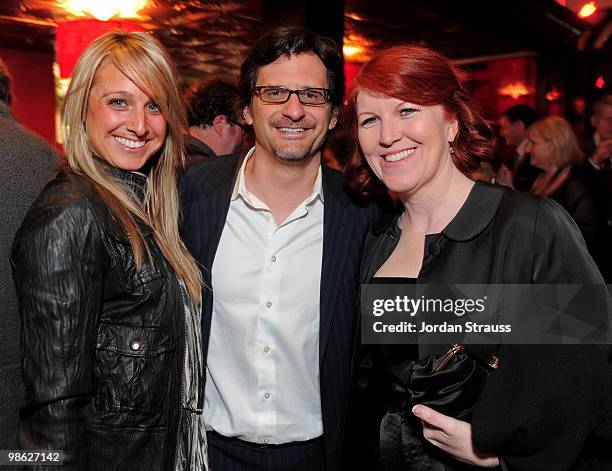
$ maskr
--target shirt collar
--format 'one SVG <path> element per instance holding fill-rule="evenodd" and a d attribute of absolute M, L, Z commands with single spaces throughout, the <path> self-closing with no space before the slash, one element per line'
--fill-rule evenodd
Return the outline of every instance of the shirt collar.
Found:
<path fill-rule="evenodd" d="M 247 163 L 254 153 L 255 147 L 253 147 L 247 153 L 239 169 L 231 198 L 232 202 L 233 201 L 240 197 L 251 205 L 255 197 L 247 190 L 246 183 L 245 172 Z M 306 205 L 311 205 L 318 198 L 324 203 L 322 184 L 322 176 L 321 165 L 319 165 L 317 175 L 312 192 L 306 200 Z"/>

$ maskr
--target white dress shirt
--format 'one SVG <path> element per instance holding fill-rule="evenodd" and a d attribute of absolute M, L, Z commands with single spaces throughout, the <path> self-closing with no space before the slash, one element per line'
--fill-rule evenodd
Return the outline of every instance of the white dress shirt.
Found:
<path fill-rule="evenodd" d="M 206 426 L 222 435 L 264 444 L 277 444 L 308 440 L 323 435 L 319 378 L 319 334 L 320 286 L 323 240 L 323 198 L 320 168 L 311 194 L 278 226 L 270 209 L 247 189 L 245 179 L 246 164 L 252 154 L 252 149 L 241 166 L 233 192 L 226 221 L 212 268 L 212 286 L 214 298 L 207 364 L 204 415 Z"/>

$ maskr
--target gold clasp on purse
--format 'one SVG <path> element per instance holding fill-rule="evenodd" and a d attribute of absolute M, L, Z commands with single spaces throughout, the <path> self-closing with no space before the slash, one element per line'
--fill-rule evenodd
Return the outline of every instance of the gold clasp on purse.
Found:
<path fill-rule="evenodd" d="M 449 361 L 459 352 L 464 350 L 464 346 L 459 344 L 453 344 L 449 350 L 436 361 L 433 367 L 433 371 L 436 372 L 441 370 L 445 368 Z"/>
<path fill-rule="evenodd" d="M 433 367 L 433 372 L 443 370 L 453 357 L 458 353 L 465 350 L 464 346 L 460 344 L 453 344 L 449 350 L 436 361 Z M 496 355 L 491 355 L 487 364 L 491 368 L 495 370 L 499 369 L 500 364 L 499 359 Z"/>

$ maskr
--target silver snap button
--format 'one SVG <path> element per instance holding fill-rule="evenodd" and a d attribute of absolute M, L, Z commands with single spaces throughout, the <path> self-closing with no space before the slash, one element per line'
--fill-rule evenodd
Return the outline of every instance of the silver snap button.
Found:
<path fill-rule="evenodd" d="M 268 301 L 266 304 L 267 309 L 268 308 L 271 308 L 272 306 L 272 302 Z"/>
<path fill-rule="evenodd" d="M 263 350 L 264 352 L 264 353 L 268 354 L 270 351 L 271 350 L 269 346 L 265 346 Z"/>
<path fill-rule="evenodd" d="M 271 396 L 270 393 L 265 393 L 264 396 L 265 399 L 270 399 Z"/>
<path fill-rule="evenodd" d="M 265 444 L 269 444 L 270 440 L 266 438 L 266 439 L 263 440 Z"/>
<path fill-rule="evenodd" d="M 277 257 L 276 256 L 272 256 L 271 260 L 272 262 L 276 262 L 277 261 Z"/>
<path fill-rule="evenodd" d="M 141 348 L 142 344 L 138 341 L 132 341 L 130 345 L 130 348 L 135 351 L 139 350 Z"/>

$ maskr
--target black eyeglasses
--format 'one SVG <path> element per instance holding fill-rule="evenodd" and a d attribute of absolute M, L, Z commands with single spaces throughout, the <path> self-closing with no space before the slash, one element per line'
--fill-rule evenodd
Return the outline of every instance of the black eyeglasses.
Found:
<path fill-rule="evenodd" d="M 254 88 L 254 93 L 258 95 L 261 100 L 265 103 L 278 104 L 286 103 L 290 98 L 292 94 L 296 94 L 301 104 L 311 106 L 323 105 L 327 103 L 330 98 L 330 90 L 322 88 L 308 88 L 296 90 L 292 90 L 284 87 L 270 86 L 259 86 Z"/>
<path fill-rule="evenodd" d="M 247 124 L 241 123 L 230 118 L 226 118 L 228 122 L 241 128 L 242 130 L 242 131 L 246 132 L 249 130 L 249 126 Z"/>

